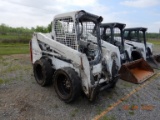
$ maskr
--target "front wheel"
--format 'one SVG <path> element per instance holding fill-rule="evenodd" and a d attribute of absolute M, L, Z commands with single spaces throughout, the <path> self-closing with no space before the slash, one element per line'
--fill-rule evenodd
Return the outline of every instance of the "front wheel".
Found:
<path fill-rule="evenodd" d="M 67 67 L 59 69 L 55 72 L 53 79 L 54 83 L 54 87 L 56 92 L 60 99 L 67 103 L 69 103 L 73 101 L 79 96 L 80 92 L 81 85 L 80 80 L 80 79 L 74 69 Z"/>

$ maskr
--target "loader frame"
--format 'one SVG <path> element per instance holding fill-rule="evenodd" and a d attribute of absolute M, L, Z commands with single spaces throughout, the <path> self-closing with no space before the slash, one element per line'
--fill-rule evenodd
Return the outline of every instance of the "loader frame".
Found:
<path fill-rule="evenodd" d="M 72 101 L 77 98 L 77 94 L 82 90 L 89 99 L 90 101 L 94 101 L 99 91 L 109 88 L 114 87 L 116 83 L 119 78 L 118 74 L 118 70 L 120 66 L 120 60 L 118 48 L 114 46 L 107 46 L 113 49 L 107 51 L 105 47 L 103 49 L 100 37 L 100 31 L 99 26 L 103 18 L 84 11 L 85 10 L 80 10 L 82 11 L 77 11 L 56 15 L 52 23 L 52 32 L 46 34 L 38 33 L 34 33 L 32 39 L 30 43 L 31 50 L 32 62 L 34 67 L 34 71 L 35 77 L 38 83 L 43 86 L 47 84 L 50 77 L 46 77 L 53 71 L 53 81 L 55 88 L 55 90 L 60 98 L 61 99 L 68 103 Z M 37 79 L 42 78 L 41 74 L 40 76 L 36 75 L 38 72 L 42 73 L 45 78 L 44 83 Z M 60 82 L 61 78 L 66 88 L 60 91 L 58 85 L 63 86 Z M 38 67 L 44 71 L 46 71 L 47 66 L 50 70 L 48 73 L 46 72 L 39 71 Z M 69 93 L 66 89 L 71 86 L 73 93 Z M 95 30 L 97 37 L 90 34 Z M 67 91 L 63 94 L 65 89 Z"/>

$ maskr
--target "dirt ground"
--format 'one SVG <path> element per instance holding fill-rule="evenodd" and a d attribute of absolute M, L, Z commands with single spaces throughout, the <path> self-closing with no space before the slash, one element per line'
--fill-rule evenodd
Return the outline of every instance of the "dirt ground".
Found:
<path fill-rule="evenodd" d="M 78 100 L 71 104 L 67 104 L 60 100 L 55 92 L 53 85 L 46 87 L 42 87 L 37 84 L 33 75 L 32 66 L 30 62 L 30 58 L 28 54 L 23 55 L 18 55 L 0 56 L 0 120 L 90 120 L 94 119 L 109 120 L 141 120 L 139 119 L 152 120 L 150 119 L 159 120 L 160 118 L 160 113 L 159 115 L 160 107 L 160 70 L 155 70 L 156 74 L 152 77 L 142 84 L 134 84 L 120 80 L 118 81 L 117 86 L 113 89 L 104 91 L 99 94 L 98 98 L 95 103 L 90 103 L 86 97 L 82 95 Z M 158 53 L 159 47 L 154 51 Z"/>

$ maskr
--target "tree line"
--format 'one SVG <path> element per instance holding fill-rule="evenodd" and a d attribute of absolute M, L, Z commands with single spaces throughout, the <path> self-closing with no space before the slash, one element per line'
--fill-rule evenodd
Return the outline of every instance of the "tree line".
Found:
<path fill-rule="evenodd" d="M 51 32 L 51 23 L 46 26 L 37 26 L 34 28 L 35 27 L 30 28 L 20 27 L 12 27 L 5 24 L 1 24 L 0 27 L 0 34 L 4 35 L 10 33 L 23 33 L 21 34 L 26 33 L 41 32 L 45 33 L 50 32 Z"/>
<path fill-rule="evenodd" d="M 1 24 L 0 27 L 0 43 L 28 43 L 32 37 L 33 32 L 39 32 L 46 33 L 51 32 L 51 25 L 52 27 L 51 23 L 46 26 L 38 26 L 30 28 L 20 27 L 12 27 L 8 25 L 4 24 Z M 159 39 L 160 41 L 160 33 L 146 33 L 146 38 L 149 39 Z M 60 25 L 59 27 L 61 27 Z"/>
<path fill-rule="evenodd" d="M 52 27 L 51 23 L 46 26 L 38 26 L 30 28 L 20 27 L 12 27 L 5 24 L 1 24 L 0 27 L 0 34 L 2 35 L 6 35 L 10 33 L 15 33 L 24 34 L 28 33 L 32 34 L 34 32 L 39 32 L 46 33 L 51 32 L 51 25 Z M 160 33 L 148 33 L 147 31 L 146 36 L 146 38 L 157 39 L 159 38 L 160 40 Z"/>

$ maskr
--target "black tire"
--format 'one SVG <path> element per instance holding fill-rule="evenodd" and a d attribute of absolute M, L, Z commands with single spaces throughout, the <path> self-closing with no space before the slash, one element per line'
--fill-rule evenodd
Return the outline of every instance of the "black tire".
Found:
<path fill-rule="evenodd" d="M 54 87 L 57 94 L 60 99 L 67 103 L 69 103 L 73 101 L 77 98 L 79 97 L 81 90 L 81 84 L 80 79 L 74 69 L 67 67 L 63 67 L 65 68 L 58 69 L 55 73 L 53 79 L 54 83 Z"/>
<path fill-rule="evenodd" d="M 34 64 L 33 68 L 34 74 L 36 80 L 39 85 L 44 86 L 51 84 L 52 80 L 53 72 L 53 70 L 50 63 L 45 59 L 39 59 L 41 60 L 37 60 Z"/>
<path fill-rule="evenodd" d="M 110 83 L 110 88 L 114 88 L 115 87 L 118 80 L 117 76 L 116 78 L 114 77 L 118 75 L 118 71 L 117 67 L 116 62 L 117 61 L 113 60 L 112 69 L 112 81 Z"/>

